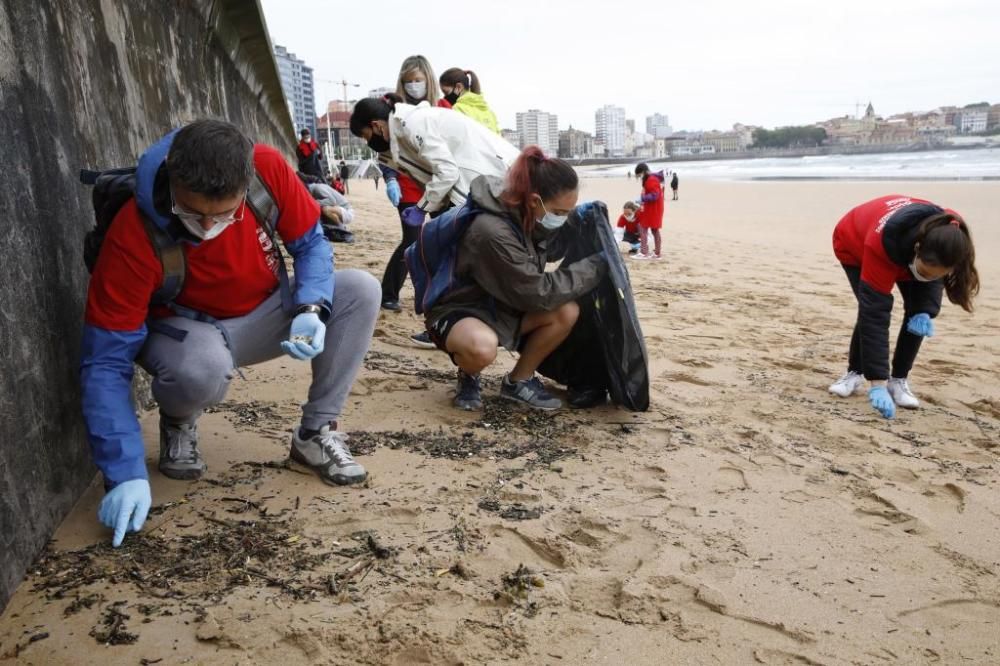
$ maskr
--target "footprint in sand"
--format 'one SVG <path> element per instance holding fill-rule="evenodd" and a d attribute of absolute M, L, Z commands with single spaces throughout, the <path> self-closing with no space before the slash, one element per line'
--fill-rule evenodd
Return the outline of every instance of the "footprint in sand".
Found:
<path fill-rule="evenodd" d="M 498 552 L 503 560 L 522 562 L 531 568 L 537 569 L 566 568 L 568 564 L 567 552 L 563 546 L 552 542 L 548 539 L 530 536 L 521 532 L 517 529 L 498 525 L 494 525 L 491 531 L 492 539 L 487 547 L 488 551 Z"/>
<path fill-rule="evenodd" d="M 720 467 L 716 475 L 713 479 L 714 488 L 717 493 L 725 493 L 737 490 L 745 490 L 750 487 L 744 471 L 735 467 Z"/>
<path fill-rule="evenodd" d="M 686 373 L 680 372 L 670 372 L 668 371 L 661 374 L 658 379 L 665 379 L 674 382 L 682 382 L 700 386 L 709 387 L 714 386 L 713 382 L 706 381 Z"/>

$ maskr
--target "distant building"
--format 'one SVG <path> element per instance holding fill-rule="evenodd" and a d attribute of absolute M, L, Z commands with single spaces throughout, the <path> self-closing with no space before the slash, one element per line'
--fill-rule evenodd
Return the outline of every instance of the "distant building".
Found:
<path fill-rule="evenodd" d="M 367 97 L 372 98 L 378 98 L 390 93 L 395 93 L 395 88 L 383 87 L 379 87 L 368 91 Z"/>
<path fill-rule="evenodd" d="M 321 146 L 327 159 L 331 161 L 336 159 L 356 157 L 365 154 L 367 147 L 365 142 L 359 137 L 354 136 L 350 131 L 349 122 L 353 107 L 353 103 L 336 100 L 332 100 L 327 105 L 326 112 L 315 120 L 316 129 L 314 135 L 316 140 Z"/>
<path fill-rule="evenodd" d="M 557 157 L 559 149 L 559 142 L 558 119 L 557 115 L 535 109 L 516 113 L 517 131 L 520 136 L 522 148 L 529 145 L 538 145 L 548 155 Z"/>
<path fill-rule="evenodd" d="M 626 123 L 624 108 L 612 105 L 606 105 L 595 112 L 595 150 L 597 141 L 603 146 L 607 156 L 614 157 L 624 156 L 625 148 Z"/>
<path fill-rule="evenodd" d="M 965 134 L 984 132 L 987 130 L 990 109 L 987 105 L 983 107 L 969 108 L 962 109 L 960 119 L 959 129 L 960 133 Z"/>
<path fill-rule="evenodd" d="M 744 135 L 735 131 L 731 132 L 716 132 L 714 131 L 705 133 L 702 140 L 703 144 L 713 147 L 711 152 L 718 153 L 730 153 L 741 152 L 745 150 L 747 146 L 743 142 Z"/>
<path fill-rule="evenodd" d="M 987 131 L 1000 128 L 1000 104 L 995 104 L 989 107 L 987 126 Z"/>
<path fill-rule="evenodd" d="M 592 135 L 584 131 L 575 129 L 571 125 L 568 130 L 559 132 L 559 148 L 558 155 L 560 158 L 577 159 L 585 159 L 593 156 L 594 150 L 594 140 Z"/>
<path fill-rule="evenodd" d="M 316 115 L 313 70 L 283 46 L 275 45 L 274 50 L 280 76 L 282 88 L 290 108 L 297 133 L 303 129 L 308 129 L 315 137 L 316 133 L 315 119 Z"/>
<path fill-rule="evenodd" d="M 510 143 L 516 147 L 521 147 L 521 136 L 517 130 L 507 129 L 502 129 L 501 134 L 502 138 Z"/>
<path fill-rule="evenodd" d="M 646 132 L 652 135 L 656 138 L 665 138 L 674 132 L 670 126 L 668 116 L 664 114 L 655 113 L 646 117 Z"/>

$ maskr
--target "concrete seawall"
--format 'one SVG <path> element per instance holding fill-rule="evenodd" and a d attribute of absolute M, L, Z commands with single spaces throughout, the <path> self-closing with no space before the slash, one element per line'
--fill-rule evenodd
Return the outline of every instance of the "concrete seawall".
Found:
<path fill-rule="evenodd" d="M 202 116 L 229 118 L 257 140 L 275 145 L 290 154 L 295 134 L 283 95 L 261 10 L 257 2 L 190 0 L 165 3 L 152 0 L 0 0 L 0 249 L 0 349 L 0 609 L 56 526 L 94 476 L 81 415 L 78 376 L 80 335 L 88 276 L 82 260 L 83 237 L 94 222 L 87 189 L 78 182 L 78 169 L 132 165 L 144 148 L 171 128 Z"/>

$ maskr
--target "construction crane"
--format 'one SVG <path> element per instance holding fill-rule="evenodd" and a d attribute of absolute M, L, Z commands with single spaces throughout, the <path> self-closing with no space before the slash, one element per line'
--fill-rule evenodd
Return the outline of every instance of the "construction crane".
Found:
<path fill-rule="evenodd" d="M 326 156 L 328 169 L 333 170 L 332 159 L 333 147 L 332 136 L 332 128 L 330 118 L 330 103 L 327 101 L 325 117 L 326 115 L 327 143 Z M 316 79 L 325 83 L 337 85 L 341 85 L 344 107 L 349 110 L 348 87 L 360 88 L 362 84 L 347 81 L 345 77 L 340 80 Z M 341 156 L 346 158 L 346 155 Z"/>

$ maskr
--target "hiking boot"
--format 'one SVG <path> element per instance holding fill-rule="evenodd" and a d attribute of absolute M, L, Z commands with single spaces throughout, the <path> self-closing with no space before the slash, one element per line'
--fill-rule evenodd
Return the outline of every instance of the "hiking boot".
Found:
<path fill-rule="evenodd" d="M 192 480 L 199 479 L 207 468 L 198 449 L 198 439 L 196 423 L 170 424 L 161 417 L 160 422 L 160 451 L 158 468 L 161 473 L 169 478 L 179 480 Z"/>
<path fill-rule="evenodd" d="M 418 347 L 428 349 L 435 349 L 436 345 L 432 341 L 428 332 L 424 331 L 423 332 L 411 335 L 410 339 L 413 344 Z"/>
<path fill-rule="evenodd" d="M 330 427 L 330 425 L 324 425 L 317 433 L 305 439 L 301 438 L 301 429 L 296 429 L 293 433 L 290 455 L 291 459 L 314 470 L 325 483 L 332 485 L 348 485 L 362 482 L 367 478 L 367 473 L 363 466 L 354 460 L 346 443 L 347 435 Z"/>
<path fill-rule="evenodd" d="M 482 409 L 480 378 L 480 374 L 470 375 L 459 369 L 456 392 L 453 402 L 454 406 L 460 409 L 468 411 L 477 411 Z"/>
<path fill-rule="evenodd" d="M 548 393 L 540 379 L 536 377 L 526 380 L 511 382 L 508 375 L 505 375 L 502 382 L 500 392 L 501 397 L 520 402 L 535 409 L 546 410 L 556 410 L 562 408 L 562 401 Z"/>
<path fill-rule="evenodd" d="M 887 383 L 887 388 L 889 393 L 896 405 L 910 409 L 916 409 L 920 405 L 919 401 L 912 392 L 909 386 L 906 378 L 890 378 Z"/>
<path fill-rule="evenodd" d="M 383 309 L 395 312 L 400 312 L 402 309 L 400 304 L 397 299 L 384 299 L 381 304 L 382 309 Z"/>
<path fill-rule="evenodd" d="M 865 380 L 863 374 L 853 371 L 849 371 L 828 388 L 829 392 L 840 397 L 846 398 L 852 395 L 864 392 Z"/>

